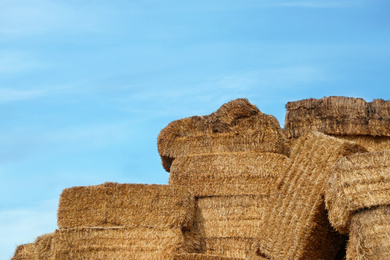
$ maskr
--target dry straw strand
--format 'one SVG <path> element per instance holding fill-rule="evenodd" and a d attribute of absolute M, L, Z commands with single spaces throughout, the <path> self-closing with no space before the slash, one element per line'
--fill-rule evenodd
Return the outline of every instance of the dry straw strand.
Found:
<path fill-rule="evenodd" d="M 285 138 L 278 122 L 275 117 L 261 113 L 257 107 L 249 103 L 248 99 L 237 99 L 223 105 L 215 112 L 209 115 L 203 116 L 195 116 L 173 121 L 161 131 L 158 137 L 158 148 L 164 168 L 169 172 L 172 162 L 179 156 L 186 156 L 195 154 L 233 152 L 256 151 L 271 152 L 284 154 L 288 155 L 289 149 L 286 147 Z"/>
<path fill-rule="evenodd" d="M 100 185 L 68 188 L 63 191 L 60 198 L 58 213 L 58 224 L 59 228 L 90 227 L 128 226 L 135 227 L 190 227 L 192 224 L 195 203 L 192 195 L 186 188 L 169 185 L 122 184 L 112 183 L 107 183 Z"/>
<path fill-rule="evenodd" d="M 243 260 L 243 258 L 239 258 L 227 257 L 213 255 L 199 254 L 178 254 L 173 257 L 173 260 Z"/>
<path fill-rule="evenodd" d="M 333 226 L 341 233 L 348 233 L 352 215 L 358 210 L 375 206 L 390 204 L 390 150 L 386 151 L 356 154 L 339 159 L 335 164 L 332 171 L 333 172 L 328 182 L 325 199 L 327 208 L 329 212 L 329 219 Z"/>
<path fill-rule="evenodd" d="M 358 152 L 365 152 L 365 149 L 353 143 L 346 142 L 317 132 L 308 132 L 297 141 L 291 152 L 291 164 L 285 174 L 281 175 L 277 185 L 279 190 L 270 200 L 269 208 L 263 218 L 259 234 L 259 252 L 274 259 L 334 259 L 343 239 L 331 227 L 327 219 L 324 200 L 324 188 L 331 171 L 331 167 L 338 158 Z"/>

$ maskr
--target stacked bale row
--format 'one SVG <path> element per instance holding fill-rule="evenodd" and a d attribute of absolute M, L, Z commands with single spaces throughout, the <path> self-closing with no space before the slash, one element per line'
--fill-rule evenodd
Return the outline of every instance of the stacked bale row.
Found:
<path fill-rule="evenodd" d="M 283 172 L 288 160 L 289 149 L 286 145 L 280 126 L 275 118 L 262 113 L 245 99 L 238 99 L 224 105 L 214 113 L 207 116 L 187 118 L 173 122 L 160 132 L 158 141 L 160 154 L 166 170 L 170 171 L 169 185 L 178 185 L 187 187 L 195 196 L 197 203 L 195 219 L 195 226 L 201 237 L 202 252 L 208 254 L 231 257 L 264 259 L 256 253 L 257 233 L 263 213 L 269 197 L 274 191 L 274 184 L 277 176 Z"/>
<path fill-rule="evenodd" d="M 326 196 L 326 204 L 329 211 L 329 218 L 333 226 L 341 233 L 348 233 L 350 238 L 348 243 L 347 252 L 347 259 L 389 259 L 390 255 L 390 164 L 390 150 L 386 151 L 359 154 L 346 157 L 341 159 L 335 164 L 332 177 L 329 180 Z"/>
<path fill-rule="evenodd" d="M 174 255 L 182 253 L 193 253 L 199 251 L 199 242 L 191 231 L 193 227 L 195 201 L 192 195 L 185 188 L 163 185 L 151 185 L 106 183 L 101 185 L 93 186 L 75 187 L 64 190 L 61 195 L 58 212 L 58 229 L 51 236 L 50 246 L 45 246 L 47 257 L 37 256 L 37 249 L 42 243 L 38 241 L 31 245 L 35 252 L 24 258 L 25 252 L 16 253 L 14 259 L 141 259 L 173 259 Z"/>

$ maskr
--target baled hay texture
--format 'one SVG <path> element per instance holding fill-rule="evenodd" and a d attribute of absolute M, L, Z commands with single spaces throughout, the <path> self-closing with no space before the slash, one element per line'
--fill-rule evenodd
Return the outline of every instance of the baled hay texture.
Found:
<path fill-rule="evenodd" d="M 172 259 L 174 254 L 187 253 L 193 253 L 199 251 L 197 241 L 193 241 L 179 228 L 112 228 L 87 228 L 61 229 L 56 231 L 55 240 L 56 244 L 55 259 L 67 260 L 82 259 L 140 259 Z"/>
<path fill-rule="evenodd" d="M 360 98 L 354 98 L 334 96 L 318 99 L 309 99 L 286 103 L 287 110 L 285 124 L 288 138 L 300 137 L 306 130 L 313 130 L 328 134 L 341 135 L 361 135 L 384 136 L 390 136 L 390 101 L 378 100 L 371 102 L 367 102 Z"/>
<path fill-rule="evenodd" d="M 288 155 L 289 150 L 285 143 L 284 135 L 278 122 L 275 117 L 261 113 L 258 108 L 251 104 L 245 99 L 237 99 L 225 104 L 214 113 L 206 116 L 194 116 L 171 122 L 170 124 L 161 131 L 158 137 L 158 150 L 165 170 L 169 172 L 172 163 L 177 156 L 186 156 L 194 154 L 232 152 L 254 151 L 271 152 L 284 154 Z"/>
<path fill-rule="evenodd" d="M 265 210 L 268 203 L 268 195 L 241 195 L 239 196 L 205 197 L 198 198 L 195 216 L 195 228 L 202 238 L 222 238 L 235 237 L 256 238 L 261 221 L 260 220 Z"/>
<path fill-rule="evenodd" d="M 172 166 L 169 182 L 170 185 L 177 185 L 184 186 L 190 190 L 196 197 L 209 196 L 243 195 L 270 194 L 275 186 L 274 184 L 278 176 L 284 172 L 289 162 L 289 158 L 284 155 L 275 153 L 247 152 L 233 153 L 219 153 L 196 155 L 181 157 L 177 157 Z"/>
<path fill-rule="evenodd" d="M 205 238 L 205 249 L 204 254 L 217 255 L 221 256 L 248 259 L 265 259 L 257 254 L 256 241 L 258 240 L 251 238 L 246 238 L 232 237 L 230 238 Z"/>
<path fill-rule="evenodd" d="M 195 200 L 188 190 L 182 187 L 162 185 L 127 184 L 106 183 L 105 184 L 94 186 L 74 187 L 66 189 L 61 194 L 58 212 L 58 226 L 62 228 L 85 227 L 100 227 L 117 226 L 140 227 L 170 227 L 181 226 L 186 227 L 191 225 L 193 218 Z"/>
<path fill-rule="evenodd" d="M 331 167 L 338 158 L 353 153 L 366 150 L 356 144 L 350 143 L 316 132 L 309 132 L 298 140 L 291 152 L 291 164 L 285 174 L 280 175 L 277 185 L 279 192 L 275 196 L 271 195 L 269 207 L 265 212 L 259 232 L 259 252 L 273 259 L 334 259 L 342 240 L 341 236 L 332 229 L 327 219 L 324 200 L 324 187 L 331 171 Z"/>
<path fill-rule="evenodd" d="M 360 211 L 353 215 L 351 225 L 347 250 L 347 260 L 379 259 L 390 259 L 390 206 L 382 206 L 380 207 L 376 207 Z"/>
<path fill-rule="evenodd" d="M 178 254 L 173 257 L 173 260 L 243 260 L 243 258 L 227 257 L 211 255 L 201 254 Z"/>
<path fill-rule="evenodd" d="M 370 152 L 381 151 L 386 150 L 390 150 L 390 137 L 386 136 L 335 136 L 335 137 L 343 139 L 343 140 L 352 141 L 360 145 L 365 147 Z"/>
<path fill-rule="evenodd" d="M 35 247 L 35 243 L 27 243 L 29 244 L 25 244 L 17 246 L 16 250 L 13 257 L 12 256 L 11 260 L 35 260 L 36 258 Z"/>
<path fill-rule="evenodd" d="M 390 150 L 385 151 L 357 154 L 342 158 L 336 162 L 333 168 L 333 172 L 328 181 L 326 192 L 326 206 L 329 212 L 329 219 L 333 226 L 341 233 L 348 233 L 351 217 L 354 212 L 361 209 L 376 206 L 390 204 Z"/>

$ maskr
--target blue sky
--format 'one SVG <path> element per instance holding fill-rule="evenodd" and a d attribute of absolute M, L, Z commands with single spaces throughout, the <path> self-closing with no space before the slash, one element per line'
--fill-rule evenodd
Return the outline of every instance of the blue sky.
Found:
<path fill-rule="evenodd" d="M 316 0 L 267 1 L 263 0 L 165 1 L 143 0 L 84 1 L 66 0 L 0 0 L 0 259 L 9 259 L 18 244 L 33 242 L 37 236 L 56 230 L 56 213 L 59 196 L 65 187 L 99 184 L 108 181 L 127 183 L 168 183 L 168 174 L 162 168 L 157 150 L 157 135 L 171 121 L 189 116 L 209 114 L 228 101 L 242 97 L 247 98 L 263 112 L 276 116 L 283 126 L 287 101 L 336 95 L 361 97 L 369 101 L 375 98 L 390 99 L 389 83 L 390 79 L 390 2 L 385 0 Z"/>

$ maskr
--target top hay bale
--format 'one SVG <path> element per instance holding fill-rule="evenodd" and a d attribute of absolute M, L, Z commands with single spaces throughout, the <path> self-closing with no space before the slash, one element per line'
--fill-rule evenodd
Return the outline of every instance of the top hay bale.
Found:
<path fill-rule="evenodd" d="M 326 205 L 329 212 L 329 219 L 332 225 L 341 233 L 348 233 L 352 216 L 358 211 L 367 208 L 384 205 L 390 205 L 390 150 L 386 151 L 356 154 L 345 157 L 337 161 L 333 167 L 333 172 L 328 181 L 325 197 Z"/>
<path fill-rule="evenodd" d="M 308 99 L 287 103 L 286 107 L 287 111 L 285 125 L 288 138 L 295 138 L 300 136 L 307 130 L 313 130 L 332 135 L 350 135 L 359 136 L 363 135 L 376 136 L 390 136 L 390 101 L 385 101 L 381 99 L 377 99 L 372 102 L 367 102 L 360 98 L 355 98 L 336 96 L 333 96 L 320 99 Z"/>
<path fill-rule="evenodd" d="M 128 184 L 106 183 L 101 185 L 91 186 L 74 187 L 66 189 L 61 193 L 58 211 L 58 228 L 94 227 L 111 227 L 115 226 L 138 227 L 191 227 L 194 214 L 195 202 L 191 193 L 186 188 L 164 185 Z"/>
<path fill-rule="evenodd" d="M 257 107 L 253 105 L 246 99 L 236 99 L 223 105 L 215 112 L 209 115 L 203 116 L 194 116 L 171 122 L 170 124 L 161 131 L 158 137 L 158 150 L 161 157 L 164 169 L 169 172 L 171 164 L 176 157 L 197 154 L 231 152 L 256 151 L 279 153 L 288 155 L 288 150 L 286 146 L 283 133 L 276 118 L 270 115 L 263 114 Z"/>

